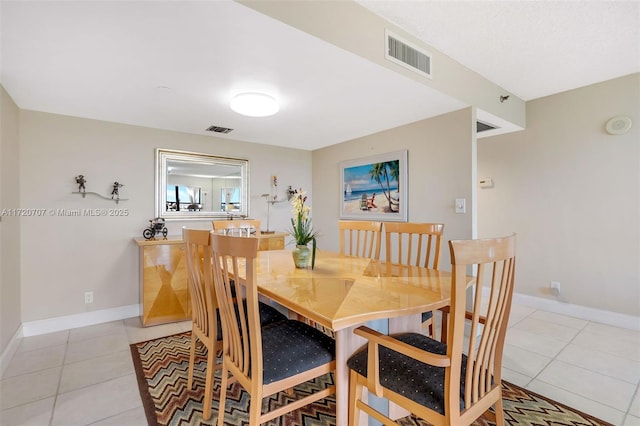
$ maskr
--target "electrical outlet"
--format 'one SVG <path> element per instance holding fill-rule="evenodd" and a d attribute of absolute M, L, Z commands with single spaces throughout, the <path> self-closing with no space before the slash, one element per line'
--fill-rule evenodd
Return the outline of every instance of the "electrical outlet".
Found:
<path fill-rule="evenodd" d="M 94 299 L 94 293 L 91 291 L 87 291 L 89 292 L 85 292 L 85 304 L 89 304 L 93 303 Z"/>
<path fill-rule="evenodd" d="M 558 296 L 560 293 L 561 287 L 560 282 L 556 281 L 551 281 L 549 286 L 552 294 L 556 296 Z"/>

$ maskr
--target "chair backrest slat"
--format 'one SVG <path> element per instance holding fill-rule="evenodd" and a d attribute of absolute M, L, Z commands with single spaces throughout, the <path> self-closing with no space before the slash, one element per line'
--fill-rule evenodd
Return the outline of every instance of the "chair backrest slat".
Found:
<path fill-rule="evenodd" d="M 403 265 L 410 265 L 434 269 L 439 269 L 439 264 L 441 240 L 443 234 L 444 224 L 438 223 L 385 222 L 384 227 L 385 241 L 386 261 Z"/>
<path fill-rule="evenodd" d="M 339 221 L 340 243 L 340 254 L 351 256 L 365 257 L 379 260 L 382 230 L 382 222 L 368 221 Z"/>

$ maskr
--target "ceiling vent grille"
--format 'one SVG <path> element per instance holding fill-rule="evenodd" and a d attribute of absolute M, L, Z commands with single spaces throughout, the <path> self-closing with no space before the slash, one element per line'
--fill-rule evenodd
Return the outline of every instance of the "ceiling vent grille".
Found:
<path fill-rule="evenodd" d="M 213 132 L 226 134 L 229 133 L 234 130 L 234 129 L 218 126 L 213 125 L 209 127 L 205 130 L 208 131 Z"/>
<path fill-rule="evenodd" d="M 481 121 L 477 121 L 476 126 L 477 133 L 484 132 L 484 131 L 493 130 L 499 128 L 499 127 Z"/>
<path fill-rule="evenodd" d="M 486 123 L 482 121 L 476 121 L 476 133 L 485 132 L 488 130 L 499 129 L 499 127 L 492 124 Z"/>
<path fill-rule="evenodd" d="M 385 36 L 386 44 L 385 56 L 387 60 L 391 61 L 431 79 L 432 77 L 432 61 L 431 54 L 423 49 L 401 38 L 388 30 L 385 30 Z"/>

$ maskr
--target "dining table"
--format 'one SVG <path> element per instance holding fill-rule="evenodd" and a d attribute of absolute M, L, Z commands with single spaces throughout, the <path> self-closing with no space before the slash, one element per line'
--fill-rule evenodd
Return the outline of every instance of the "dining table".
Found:
<path fill-rule="evenodd" d="M 366 340 L 354 334 L 353 329 L 373 320 L 388 320 L 388 333 L 395 333 L 407 331 L 421 332 L 421 313 L 435 310 L 450 305 L 451 272 L 412 266 L 401 265 L 360 257 L 352 257 L 325 250 L 317 250 L 314 267 L 296 268 L 290 250 L 259 251 L 256 268 L 258 291 L 260 295 L 275 302 L 288 310 L 290 317 L 304 319 L 332 334 L 335 338 L 336 356 L 336 370 L 334 379 L 336 386 L 336 425 L 346 425 L 348 417 L 349 370 L 347 364 L 349 357 L 365 344 Z M 389 412 L 396 417 L 407 414 L 396 407 L 389 407 Z"/>

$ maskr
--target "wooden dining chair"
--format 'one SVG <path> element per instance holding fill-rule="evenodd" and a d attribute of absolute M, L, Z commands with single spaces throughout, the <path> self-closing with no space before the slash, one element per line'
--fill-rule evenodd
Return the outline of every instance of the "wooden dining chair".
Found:
<path fill-rule="evenodd" d="M 220 368 L 222 364 L 216 364 L 216 357 L 222 350 L 222 332 L 217 301 L 213 284 L 213 275 L 211 261 L 211 231 L 204 229 L 190 229 L 182 228 L 185 256 L 188 274 L 187 282 L 192 306 L 192 327 L 187 389 L 192 389 L 194 372 L 196 344 L 199 340 L 207 349 L 207 366 L 205 376 L 205 390 L 203 412 L 203 419 L 208 420 L 211 414 L 213 379 L 214 371 Z M 284 315 L 268 304 L 260 303 L 259 308 L 261 325 L 266 325 L 287 319 Z"/>
<path fill-rule="evenodd" d="M 438 270 L 439 266 L 441 240 L 445 224 L 439 223 L 386 222 L 384 224 L 386 261 L 403 265 L 411 265 Z M 433 312 L 429 311 L 422 314 L 422 320 L 423 326 L 427 327 L 430 335 L 433 336 Z"/>
<path fill-rule="evenodd" d="M 340 243 L 340 254 L 351 256 L 365 257 L 378 260 L 380 256 L 382 229 L 382 222 L 368 221 L 339 221 Z"/>
<path fill-rule="evenodd" d="M 300 321 L 287 320 L 261 328 L 258 319 L 258 297 L 256 277 L 256 261 L 258 250 L 258 239 L 212 234 L 213 281 L 221 315 L 224 340 L 223 345 L 222 378 L 218 419 L 218 426 L 224 425 L 226 395 L 230 377 L 238 382 L 250 395 L 249 425 L 258 425 L 335 393 L 335 386 L 330 386 L 280 407 L 263 413 L 261 408 L 263 398 L 281 391 L 285 391 L 297 385 L 335 371 L 335 341 L 320 331 Z M 245 294 L 248 303 L 233 305 L 234 286 L 237 294 Z"/>
<path fill-rule="evenodd" d="M 361 410 L 387 425 L 396 424 L 391 419 L 370 407 L 361 399 L 364 386 L 371 393 L 395 403 L 432 425 L 469 425 L 493 406 L 496 425 L 504 425 L 501 383 L 502 356 L 513 291 L 515 266 L 515 234 L 505 238 L 450 241 L 452 265 L 451 314 L 447 345 L 417 332 L 387 336 L 363 326 L 353 331 L 368 340 L 366 347 L 348 360 L 350 373 L 349 408 L 349 425 L 358 424 Z M 471 266 L 477 266 L 476 287 L 473 308 L 470 314 L 469 338 L 465 340 L 466 300 L 468 279 L 467 272 Z M 488 305 L 485 309 L 482 304 L 482 288 L 489 293 Z"/>
<path fill-rule="evenodd" d="M 233 220 L 212 220 L 213 231 L 218 232 L 221 230 L 234 229 L 252 228 L 256 231 L 251 235 L 259 236 L 261 233 L 260 229 L 261 225 L 261 221 L 253 219 L 237 219 Z"/>

